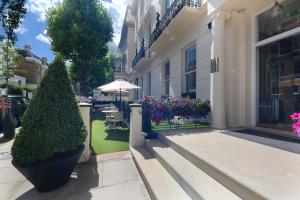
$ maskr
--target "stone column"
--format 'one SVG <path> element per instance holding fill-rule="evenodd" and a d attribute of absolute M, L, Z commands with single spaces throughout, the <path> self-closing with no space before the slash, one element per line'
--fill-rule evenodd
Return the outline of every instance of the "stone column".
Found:
<path fill-rule="evenodd" d="M 142 105 L 140 104 L 130 104 L 131 109 L 130 118 L 130 136 L 129 143 L 130 147 L 144 146 L 144 141 L 145 139 L 143 134 L 142 136 Z"/>
<path fill-rule="evenodd" d="M 85 142 L 84 141 L 85 148 L 79 160 L 79 163 L 87 162 L 89 160 L 91 153 L 90 149 L 91 135 L 91 121 L 90 116 L 91 104 L 84 103 L 80 103 L 79 106 L 82 118 L 86 128 L 87 132 L 87 136 Z"/>
<path fill-rule="evenodd" d="M 210 98 L 212 109 L 212 127 L 217 128 L 226 128 L 225 109 L 226 104 L 225 99 L 225 84 L 224 80 L 225 76 L 225 61 L 224 57 L 225 53 L 224 54 L 225 48 L 225 21 L 228 15 L 227 13 L 221 11 L 216 14 L 212 22 L 212 39 L 211 54 L 211 58 L 215 64 L 215 70 L 211 73 L 211 77 Z"/>

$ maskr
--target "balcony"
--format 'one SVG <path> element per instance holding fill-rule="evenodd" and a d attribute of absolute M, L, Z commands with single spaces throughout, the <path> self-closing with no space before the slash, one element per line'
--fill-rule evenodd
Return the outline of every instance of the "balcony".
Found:
<path fill-rule="evenodd" d="M 155 30 L 150 34 L 149 48 L 151 52 L 155 52 L 159 50 L 163 46 L 167 45 L 167 43 L 174 41 L 174 39 L 188 28 L 190 27 L 192 23 L 199 19 L 199 17 L 203 14 L 205 9 L 198 9 L 202 7 L 202 0 L 174 0 L 174 1 L 163 17 L 159 20 L 159 15 L 157 15 L 157 22 Z"/>
<path fill-rule="evenodd" d="M 141 47 L 139 51 L 139 52 L 136 53 L 135 57 L 132 62 L 132 66 L 133 70 L 138 71 L 142 67 L 146 65 L 149 60 L 148 56 L 145 54 L 147 54 L 147 50 L 144 46 L 144 42 L 143 42 Z"/>

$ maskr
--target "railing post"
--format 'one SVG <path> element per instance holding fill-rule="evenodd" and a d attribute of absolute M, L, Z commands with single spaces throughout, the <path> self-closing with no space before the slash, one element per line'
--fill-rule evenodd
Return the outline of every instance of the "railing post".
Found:
<path fill-rule="evenodd" d="M 85 148 L 79 160 L 79 163 L 87 162 L 90 158 L 91 153 L 90 149 L 91 133 L 91 114 L 90 116 L 91 108 L 91 104 L 84 103 L 80 103 L 79 106 L 80 112 L 84 123 L 87 131 L 87 134 L 85 142 L 84 141 Z"/>
<path fill-rule="evenodd" d="M 142 134 L 142 105 L 140 104 L 130 104 L 131 111 L 130 116 L 130 136 L 129 143 L 130 147 L 132 147 L 143 146 L 145 138 L 144 137 Z"/>

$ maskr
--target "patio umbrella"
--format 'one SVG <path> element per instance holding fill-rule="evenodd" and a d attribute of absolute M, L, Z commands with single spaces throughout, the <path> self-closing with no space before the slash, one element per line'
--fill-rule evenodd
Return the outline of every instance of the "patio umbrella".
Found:
<path fill-rule="evenodd" d="M 105 92 L 112 91 L 119 91 L 120 93 L 120 98 L 121 110 L 122 108 L 122 98 L 121 100 L 122 91 L 126 91 L 136 89 L 140 89 L 142 88 L 138 86 L 122 79 L 118 79 L 110 83 L 103 85 L 97 88 L 100 89 L 102 91 L 107 91 Z"/>

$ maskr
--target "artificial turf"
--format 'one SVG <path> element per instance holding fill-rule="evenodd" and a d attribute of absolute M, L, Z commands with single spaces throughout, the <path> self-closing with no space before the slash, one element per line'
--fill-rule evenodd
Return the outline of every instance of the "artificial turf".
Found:
<path fill-rule="evenodd" d="M 126 128 L 106 129 L 105 124 L 105 116 L 104 114 L 100 112 L 96 112 L 93 117 L 92 126 L 92 138 L 91 142 L 92 150 L 92 154 L 97 155 L 95 154 L 100 154 L 116 152 L 124 151 L 129 150 L 129 130 L 130 129 Z"/>

